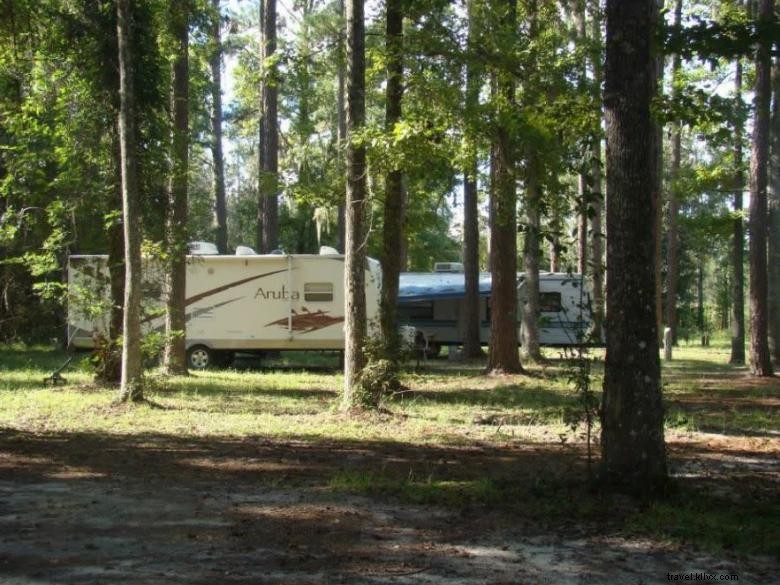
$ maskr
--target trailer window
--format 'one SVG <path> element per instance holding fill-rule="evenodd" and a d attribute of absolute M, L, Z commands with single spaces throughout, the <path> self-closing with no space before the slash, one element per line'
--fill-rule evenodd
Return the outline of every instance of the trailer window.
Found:
<path fill-rule="evenodd" d="M 562 310 L 561 293 L 555 292 L 542 292 L 540 295 L 540 312 L 561 312 Z"/>
<path fill-rule="evenodd" d="M 333 302 L 333 283 L 305 283 L 304 288 L 304 299 L 308 302 Z"/>
<path fill-rule="evenodd" d="M 418 301 L 418 302 L 399 303 L 398 309 L 399 317 L 402 321 L 409 322 L 413 321 L 430 320 L 434 319 L 433 303 L 428 301 Z"/>

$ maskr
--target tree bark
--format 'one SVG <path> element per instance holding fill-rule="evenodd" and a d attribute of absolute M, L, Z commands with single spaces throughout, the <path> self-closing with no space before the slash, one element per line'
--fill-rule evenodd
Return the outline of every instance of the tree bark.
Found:
<path fill-rule="evenodd" d="M 272 251 L 278 247 L 278 85 L 277 65 L 273 65 L 270 70 L 266 70 L 266 77 L 263 86 L 263 110 L 264 154 L 262 174 L 265 191 L 263 215 L 263 251 L 267 253 Z M 266 64 L 275 57 L 277 42 L 277 17 L 276 0 L 262 0 L 265 4 L 264 12 L 263 35 L 264 59 Z"/>
<path fill-rule="evenodd" d="M 367 333 L 366 314 L 365 279 L 366 256 L 365 243 L 366 173 L 366 147 L 357 141 L 356 136 L 365 125 L 365 32 L 363 0 L 346 0 L 347 48 L 347 107 L 346 111 L 347 145 L 345 283 L 345 362 L 343 404 L 344 409 L 365 405 L 365 398 L 360 388 L 360 376 L 367 361 L 363 349 Z"/>
<path fill-rule="evenodd" d="M 523 255 L 523 267 L 525 296 L 522 308 L 522 350 L 525 358 L 538 362 L 542 360 L 540 345 L 539 321 L 540 315 L 540 279 L 539 275 L 540 265 L 540 195 L 537 180 L 537 171 L 535 157 L 531 157 L 528 163 L 525 196 L 526 219 L 527 223 L 525 233 Z"/>
<path fill-rule="evenodd" d="M 744 304 L 744 230 L 742 214 L 744 182 L 742 141 L 743 141 L 743 123 L 740 119 L 735 122 L 734 129 L 734 144 L 733 151 L 735 172 L 733 201 L 734 213 L 731 257 L 732 285 L 731 351 L 729 363 L 742 366 L 745 362 L 745 327 Z M 735 97 L 738 107 L 742 108 L 742 63 L 739 57 L 736 61 L 735 84 Z"/>
<path fill-rule="evenodd" d="M 658 192 L 656 124 L 651 115 L 651 102 L 657 91 L 657 61 L 651 50 L 659 17 L 656 0 L 608 0 L 606 6 L 607 30 L 604 104 L 606 117 L 607 159 L 607 263 L 610 275 L 607 284 L 607 345 L 602 412 L 602 473 L 606 483 L 631 492 L 652 495 L 667 477 L 656 308 L 655 214 L 648 222 L 647 210 L 654 208 L 654 196 Z"/>
<path fill-rule="evenodd" d="M 166 314 L 165 318 L 166 338 L 164 352 L 164 369 L 168 375 L 182 375 L 187 373 L 186 354 L 186 318 L 185 314 L 188 192 L 189 109 L 188 98 L 189 72 L 188 49 L 189 19 L 188 0 L 172 1 L 169 17 L 172 36 L 176 42 L 176 54 L 173 66 L 173 120 L 172 163 L 167 211 L 166 247 L 169 257 L 169 270 L 167 277 Z"/>
<path fill-rule="evenodd" d="M 597 339 L 601 339 L 603 330 L 604 312 L 604 281 L 602 220 L 604 203 L 605 199 L 602 187 L 602 172 L 601 143 L 602 139 L 601 122 L 603 118 L 601 89 L 603 78 L 601 50 L 602 43 L 601 30 L 602 18 L 600 0 L 591 0 L 591 43 L 594 48 L 591 57 L 591 67 L 593 74 L 593 97 L 598 113 L 598 124 L 591 151 L 591 158 L 593 201 L 593 212 L 590 218 L 591 250 L 591 284 L 593 299 L 593 330 Z"/>
<path fill-rule="evenodd" d="M 223 113 L 222 108 L 222 83 L 221 78 L 222 56 L 220 0 L 212 0 L 213 19 L 212 28 L 212 41 L 214 45 L 210 58 L 210 66 L 212 78 L 211 92 L 212 96 L 211 126 L 212 130 L 212 142 L 211 146 L 213 166 L 215 207 L 217 225 L 216 234 L 216 244 L 220 254 L 228 254 L 228 235 L 224 159 L 222 137 L 223 133 L 222 124 Z"/>
<path fill-rule="evenodd" d="M 653 139 L 657 153 L 655 157 L 655 191 L 653 197 L 654 226 L 655 266 L 655 298 L 656 330 L 660 340 L 660 336 L 663 329 L 662 263 L 663 217 L 664 198 L 663 193 L 663 139 L 664 127 L 661 121 L 656 120 L 653 129 L 654 134 Z M 661 47 L 657 45 L 655 57 L 656 61 L 656 95 L 663 95 L 663 81 L 665 69 L 665 58 Z M 663 9 L 665 0 L 655 0 L 656 5 L 655 9 L 659 13 Z"/>
<path fill-rule="evenodd" d="M 771 121 L 770 206 L 769 257 L 769 347 L 775 366 L 780 365 L 780 57 L 775 57 L 773 64 L 773 92 L 774 96 L 772 108 Z"/>
<path fill-rule="evenodd" d="M 476 140 L 472 132 L 468 131 L 469 150 L 467 167 L 464 173 L 464 218 L 463 253 L 465 286 L 464 307 L 463 358 L 468 359 L 480 357 L 482 353 L 480 333 L 479 280 L 479 232 L 478 187 L 477 181 L 478 169 Z M 480 76 L 471 53 L 474 47 L 476 35 L 475 26 L 475 16 L 473 12 L 473 0 L 468 1 L 469 34 L 467 42 L 469 53 L 466 69 L 466 83 L 465 100 L 466 116 L 474 115 L 479 99 Z"/>
<path fill-rule="evenodd" d="M 589 181 L 588 173 L 590 169 L 586 166 L 580 170 L 578 181 L 578 222 L 577 233 L 578 271 L 584 278 L 588 273 L 588 209 L 590 204 Z M 575 24 L 577 41 L 584 46 L 587 42 L 586 13 L 586 0 L 577 0 L 575 8 Z M 580 66 L 578 84 L 580 91 L 584 91 L 587 83 L 587 57 L 584 53 Z"/>
<path fill-rule="evenodd" d="M 756 80 L 754 99 L 754 121 L 750 175 L 750 193 L 749 218 L 750 226 L 749 253 L 750 271 L 749 286 L 750 308 L 750 367 L 752 375 L 764 377 L 773 375 L 773 371 L 768 344 L 768 291 L 767 268 L 767 222 L 768 216 L 767 193 L 769 150 L 770 104 L 771 96 L 771 68 L 770 43 L 764 40 L 759 42 L 756 51 Z M 759 0 L 758 5 L 758 23 L 769 23 L 773 18 L 774 0 Z"/>
<path fill-rule="evenodd" d="M 117 0 L 117 34 L 119 51 L 120 101 L 119 118 L 125 258 L 126 275 L 125 284 L 123 327 L 122 372 L 119 399 L 123 401 L 139 401 L 143 399 L 143 375 L 141 353 L 140 308 L 141 300 L 141 250 L 140 194 L 138 188 L 136 154 L 136 128 L 133 79 L 133 48 L 131 44 L 132 32 L 132 12 L 129 0 Z"/>
<path fill-rule="evenodd" d="M 668 197 L 669 201 L 667 225 L 667 291 L 665 313 L 666 324 L 671 330 L 672 343 L 676 343 L 677 337 L 677 296 L 679 276 L 679 234 L 678 225 L 679 203 L 678 183 L 681 164 L 681 143 L 682 125 L 681 121 L 675 121 L 672 140 L 671 177 Z M 681 57 L 678 51 L 673 57 L 672 92 L 673 102 L 677 103 L 679 99 L 679 74 L 681 67 Z M 676 0 L 675 7 L 675 25 L 679 30 L 681 26 L 682 14 L 682 0 Z"/>
<path fill-rule="evenodd" d="M 344 39 L 340 35 L 338 40 L 339 48 L 339 56 L 337 89 L 338 93 L 337 98 L 337 145 L 339 156 L 340 169 L 343 159 L 343 155 L 346 142 L 345 77 L 346 60 L 344 48 Z M 345 230 L 346 220 L 346 209 L 345 202 L 340 198 L 337 207 L 337 249 L 342 252 L 345 252 L 346 240 Z M 339 15 L 343 31 L 345 22 L 345 11 L 344 0 L 338 0 Z"/>
<path fill-rule="evenodd" d="M 117 384 L 121 383 L 122 366 L 119 345 L 122 335 L 123 321 L 124 317 L 125 269 L 124 232 L 122 219 L 119 218 L 113 222 L 108 231 L 108 261 L 111 307 L 109 327 L 109 345 L 102 371 L 97 375 L 102 382 Z M 112 145 L 115 175 L 116 176 L 114 202 L 120 210 L 123 204 L 121 169 L 121 148 L 119 138 L 119 129 L 117 124 L 112 133 Z"/>
<path fill-rule="evenodd" d="M 382 284 L 380 310 L 381 332 L 387 355 L 393 362 L 400 358 L 397 305 L 401 267 L 401 256 L 399 252 L 403 247 L 404 223 L 406 200 L 402 170 L 396 166 L 387 172 L 385 180 L 385 194 L 383 224 L 382 263 Z M 386 0 L 386 35 L 387 69 L 385 127 L 386 132 L 391 135 L 397 123 L 401 121 L 403 93 L 403 53 L 404 49 L 403 36 L 403 16 L 401 0 Z"/>
<path fill-rule="evenodd" d="M 491 185 L 491 262 L 492 284 L 490 304 L 491 314 L 491 339 L 487 370 L 492 373 L 523 373 L 518 354 L 517 323 L 517 234 L 515 156 L 509 129 L 509 121 L 514 112 L 514 81 L 509 73 L 499 70 L 493 75 L 494 97 L 496 104 L 496 131 L 493 148 L 494 156 L 494 176 Z M 502 10 L 501 26 L 513 31 L 516 24 L 516 0 L 509 0 L 497 9 Z"/>

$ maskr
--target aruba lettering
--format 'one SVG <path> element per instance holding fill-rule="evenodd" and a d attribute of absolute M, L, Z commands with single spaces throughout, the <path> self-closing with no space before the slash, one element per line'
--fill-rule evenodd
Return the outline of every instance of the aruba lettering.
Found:
<path fill-rule="evenodd" d="M 258 288 L 254 296 L 255 299 L 260 298 L 267 300 L 291 300 L 295 301 L 300 299 L 300 293 L 297 291 L 288 291 L 283 284 L 280 290 L 267 290 L 261 287 Z"/>

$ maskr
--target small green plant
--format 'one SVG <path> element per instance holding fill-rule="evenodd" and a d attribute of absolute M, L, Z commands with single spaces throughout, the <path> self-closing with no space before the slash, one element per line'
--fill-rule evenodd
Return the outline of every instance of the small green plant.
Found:
<path fill-rule="evenodd" d="M 110 384 L 119 383 L 121 376 L 121 360 L 122 344 L 121 339 L 117 339 L 113 340 L 101 333 L 94 334 L 94 349 L 89 361 L 92 370 L 96 381 L 102 383 Z"/>
<path fill-rule="evenodd" d="M 593 390 L 593 365 L 596 360 L 588 351 L 590 345 L 595 341 L 596 331 L 586 332 L 585 323 L 582 317 L 586 310 L 591 315 L 591 308 L 586 301 L 583 287 L 580 283 L 579 290 L 580 295 L 577 328 L 577 344 L 563 349 L 563 357 L 569 362 L 565 371 L 568 382 L 574 389 L 576 396 L 576 405 L 564 408 L 563 419 L 564 423 L 575 433 L 581 425 L 585 428 L 588 480 L 593 481 L 593 446 L 596 423 L 599 419 L 599 397 Z"/>
<path fill-rule="evenodd" d="M 397 360 L 391 359 L 388 354 L 385 342 L 378 336 L 370 336 L 364 346 L 364 352 L 367 359 L 367 363 L 360 376 L 359 402 L 366 408 L 374 409 L 379 407 L 382 400 L 403 389 L 400 379 L 400 369 L 401 363 L 408 355 L 400 353 Z M 378 330 L 377 326 L 369 329 Z"/>

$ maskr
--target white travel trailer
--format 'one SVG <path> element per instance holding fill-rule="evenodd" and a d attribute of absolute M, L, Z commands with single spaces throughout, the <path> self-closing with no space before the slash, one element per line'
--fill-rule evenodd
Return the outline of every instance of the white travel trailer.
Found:
<path fill-rule="evenodd" d="M 437 273 L 403 273 L 400 278 L 399 299 L 399 320 L 401 324 L 414 327 L 425 335 L 431 354 L 436 355 L 442 347 L 462 344 L 465 327 L 465 276 L 459 263 L 436 263 Z M 583 289 L 583 278 L 577 274 L 542 272 L 540 276 L 540 341 L 541 345 L 564 346 L 579 344 L 582 337 L 592 328 L 591 299 L 587 286 Z M 480 335 L 483 345 L 490 342 L 490 308 L 491 274 L 481 273 L 479 279 L 479 303 Z M 518 308 L 522 307 L 526 297 L 526 285 L 524 275 L 520 273 L 517 280 Z M 522 326 L 518 315 L 518 339 L 521 339 Z"/>
<path fill-rule="evenodd" d="M 198 370 L 225 361 L 236 351 L 280 350 L 342 350 L 344 346 L 344 257 L 331 248 L 322 248 L 320 255 L 247 255 L 248 248 L 243 248 L 240 255 L 187 255 L 186 313 L 187 317 L 186 341 L 189 366 Z M 109 316 L 107 255 L 74 256 L 69 257 L 69 338 L 71 346 L 78 348 L 93 348 L 97 335 L 107 333 Z M 162 265 L 147 258 L 144 262 L 143 282 L 144 296 L 142 321 L 146 331 L 163 330 L 162 299 Z M 378 310 L 381 273 L 377 260 L 369 259 L 366 266 L 366 304 L 369 321 L 374 319 Z"/>

